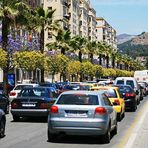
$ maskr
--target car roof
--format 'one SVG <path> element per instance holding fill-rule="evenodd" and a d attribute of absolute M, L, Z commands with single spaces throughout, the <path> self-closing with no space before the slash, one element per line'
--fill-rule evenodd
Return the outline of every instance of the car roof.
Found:
<path fill-rule="evenodd" d="M 116 80 L 120 80 L 124 79 L 129 80 L 135 80 L 135 78 L 133 77 L 117 77 Z"/>
<path fill-rule="evenodd" d="M 68 91 L 61 93 L 64 94 L 81 94 L 94 95 L 102 94 L 104 91 L 95 91 L 97 92 L 93 91 L 85 91 L 82 90 L 78 91 Z"/>

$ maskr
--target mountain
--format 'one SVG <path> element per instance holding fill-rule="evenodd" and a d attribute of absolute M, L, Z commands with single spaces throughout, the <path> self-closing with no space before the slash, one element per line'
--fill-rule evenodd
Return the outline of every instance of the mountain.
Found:
<path fill-rule="evenodd" d="M 117 36 L 117 43 L 120 44 L 128 41 L 135 37 L 135 35 L 123 34 L 121 34 Z"/>
<path fill-rule="evenodd" d="M 141 33 L 142 34 L 136 36 L 125 42 L 118 44 L 119 51 L 130 56 L 134 58 L 141 56 L 148 56 L 148 32 L 145 32 Z"/>

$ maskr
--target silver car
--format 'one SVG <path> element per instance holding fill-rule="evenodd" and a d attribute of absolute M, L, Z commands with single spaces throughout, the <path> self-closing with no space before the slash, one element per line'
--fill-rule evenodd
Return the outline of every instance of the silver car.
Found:
<path fill-rule="evenodd" d="M 117 132 L 117 121 L 116 119 L 117 115 L 112 106 L 107 96 L 104 91 L 97 92 L 91 91 L 68 91 L 61 94 L 51 108 L 50 112 L 48 116 L 48 141 L 52 141 L 56 140 L 58 135 L 62 134 L 73 135 L 82 135 L 99 136 L 104 141 L 102 142 L 109 143 L 110 141 L 110 134 L 113 130 L 115 135 Z"/>

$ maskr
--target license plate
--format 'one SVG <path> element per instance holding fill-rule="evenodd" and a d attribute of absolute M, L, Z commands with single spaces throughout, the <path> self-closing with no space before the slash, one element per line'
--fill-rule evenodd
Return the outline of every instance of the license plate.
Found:
<path fill-rule="evenodd" d="M 66 111 L 68 117 L 87 117 L 87 115 L 86 111 Z"/>
<path fill-rule="evenodd" d="M 35 107 L 37 105 L 35 104 L 22 104 L 23 107 Z"/>

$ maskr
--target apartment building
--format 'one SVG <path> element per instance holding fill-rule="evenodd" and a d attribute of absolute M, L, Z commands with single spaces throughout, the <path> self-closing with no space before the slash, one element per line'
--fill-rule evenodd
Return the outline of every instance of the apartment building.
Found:
<path fill-rule="evenodd" d="M 94 41 L 96 40 L 96 12 L 91 6 L 89 9 L 89 14 L 88 27 L 88 34 L 89 40 Z"/>
<path fill-rule="evenodd" d="M 116 34 L 116 30 L 111 26 L 110 25 L 105 19 L 101 17 L 97 17 L 96 20 L 96 37 L 98 41 L 104 41 L 108 44 L 110 45 L 115 49 L 117 49 L 117 41 Z"/>

